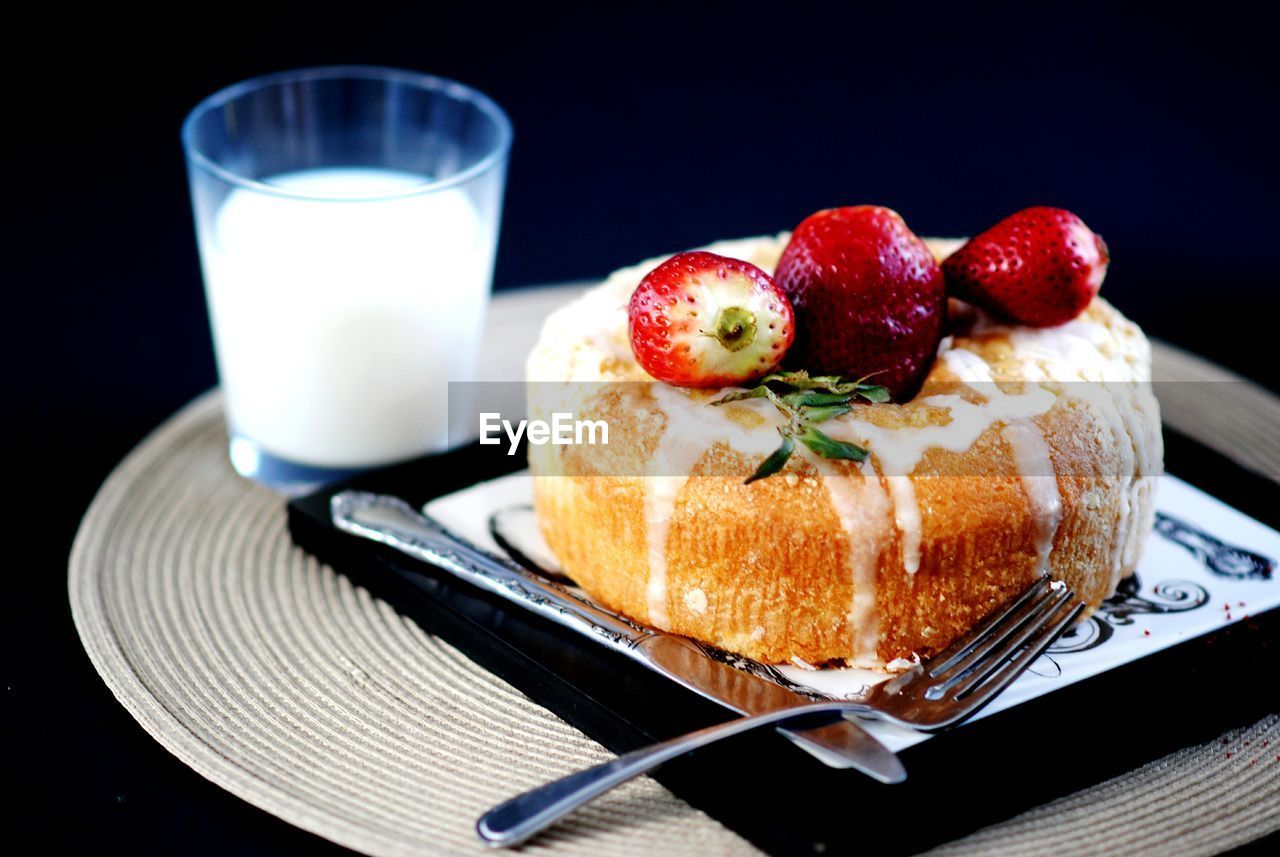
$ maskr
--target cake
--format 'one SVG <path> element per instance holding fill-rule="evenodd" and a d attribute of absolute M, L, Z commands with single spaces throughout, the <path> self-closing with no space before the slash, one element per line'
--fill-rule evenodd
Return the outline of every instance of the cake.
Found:
<path fill-rule="evenodd" d="M 1163 465 L 1158 407 L 1150 389 L 1150 350 L 1141 330 L 1100 297 L 1091 297 L 1080 314 L 1066 323 L 1040 327 L 1011 323 L 951 296 L 945 325 L 920 389 L 901 402 L 859 403 L 821 424 L 826 435 L 867 449 L 863 461 L 832 459 L 800 446 L 775 475 L 743 483 L 777 447 L 783 417 L 767 397 L 721 403 L 726 390 L 683 387 L 657 381 L 638 363 L 629 338 L 628 301 L 657 259 L 618 271 L 548 318 L 527 364 L 530 417 L 546 419 L 558 410 L 608 422 L 608 445 L 530 445 L 536 511 L 542 533 L 567 575 L 600 603 L 645 624 L 687 636 L 762 662 L 892 669 L 935 653 L 1040 574 L 1063 580 L 1094 609 L 1133 571 L 1154 518 L 1153 484 Z M 789 237 L 785 234 L 716 243 L 706 250 L 774 273 Z M 965 243 L 960 240 L 925 240 L 939 264 Z"/>

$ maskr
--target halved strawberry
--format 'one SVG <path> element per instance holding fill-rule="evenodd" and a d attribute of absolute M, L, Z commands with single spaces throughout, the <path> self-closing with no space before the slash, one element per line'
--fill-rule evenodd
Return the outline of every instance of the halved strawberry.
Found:
<path fill-rule="evenodd" d="M 1064 209 L 1040 206 L 1025 209 L 1006 218 L 970 240 L 942 264 L 948 292 L 1010 321 L 1041 327 L 1063 324 L 1079 315 L 1098 292 L 1109 264 L 1109 252 L 1102 238 L 1090 230 L 1078 216 Z"/>
<path fill-rule="evenodd" d="M 702 251 L 677 254 L 646 275 L 632 295 L 629 306 L 629 332 L 633 352 L 640 365 L 656 379 L 680 386 L 711 387 L 738 385 L 762 377 L 780 362 L 794 338 L 794 318 L 791 304 L 763 270 L 746 262 Z"/>

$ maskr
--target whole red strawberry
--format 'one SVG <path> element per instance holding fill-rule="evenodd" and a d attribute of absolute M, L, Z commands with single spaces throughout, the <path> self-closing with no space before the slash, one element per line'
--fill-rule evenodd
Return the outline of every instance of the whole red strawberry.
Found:
<path fill-rule="evenodd" d="M 632 349 L 639 364 L 656 379 L 681 386 L 716 387 L 742 384 L 761 377 L 778 364 L 792 342 L 794 331 L 793 307 L 768 274 L 752 264 L 707 252 L 698 251 L 675 255 L 644 276 L 629 302 L 629 332 Z"/>
<path fill-rule="evenodd" d="M 815 374 L 836 374 L 851 378 L 873 375 L 872 382 L 887 387 L 894 399 L 901 402 L 915 394 L 933 363 L 945 321 L 946 301 L 941 270 L 926 244 L 912 232 L 896 212 L 879 206 L 857 206 L 824 210 L 810 216 L 796 228 L 778 264 L 774 278 L 795 307 L 797 334 L 787 363 Z"/>
<path fill-rule="evenodd" d="M 942 264 L 949 293 L 1006 319 L 1023 324 L 1042 327 L 1063 324 L 1079 315 L 1098 292 L 1110 261 L 1107 247 L 1101 237 L 1091 231 L 1078 216 L 1062 208 L 1032 207 L 1013 214 L 970 240 Z"/>

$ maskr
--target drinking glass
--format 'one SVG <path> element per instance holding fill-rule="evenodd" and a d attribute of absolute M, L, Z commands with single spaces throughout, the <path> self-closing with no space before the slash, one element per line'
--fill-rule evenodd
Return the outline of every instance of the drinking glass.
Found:
<path fill-rule="evenodd" d="M 189 115 L 182 128 L 199 251 L 230 440 L 230 459 L 238 473 L 293 494 L 365 469 L 444 449 L 449 437 L 448 382 L 473 380 L 491 279 L 512 131 L 506 114 L 487 96 L 457 82 L 414 72 L 377 67 L 347 66 L 288 71 L 238 83 L 205 99 Z"/>

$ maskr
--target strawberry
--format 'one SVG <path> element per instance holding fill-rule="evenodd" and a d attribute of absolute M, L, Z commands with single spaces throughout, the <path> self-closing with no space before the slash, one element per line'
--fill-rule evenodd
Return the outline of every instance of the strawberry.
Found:
<path fill-rule="evenodd" d="M 1043 327 L 1062 324 L 1078 316 L 1096 295 L 1105 276 L 1109 260 L 1108 248 L 1101 237 L 1091 231 L 1077 215 L 1057 207 L 1030 207 L 1009 216 L 967 242 L 942 265 L 949 293 L 1004 318 L 1022 324 Z"/>
<path fill-rule="evenodd" d="M 672 384 L 691 387 L 715 387 L 738 385 L 762 377 L 780 361 L 793 340 L 794 320 L 791 304 L 763 270 L 746 262 L 700 251 L 677 254 L 647 274 L 636 288 L 629 302 L 629 333 L 633 352 L 640 365 L 653 377 Z"/>
<path fill-rule="evenodd" d="M 796 314 L 797 337 L 788 362 L 816 374 L 859 378 L 870 375 L 873 383 L 885 386 L 895 400 L 902 401 L 915 394 L 933 362 L 945 322 L 946 301 L 941 270 L 925 243 L 912 232 L 896 212 L 879 206 L 858 206 L 824 210 L 809 216 L 796 228 L 779 261 L 774 278 L 791 300 Z"/>

